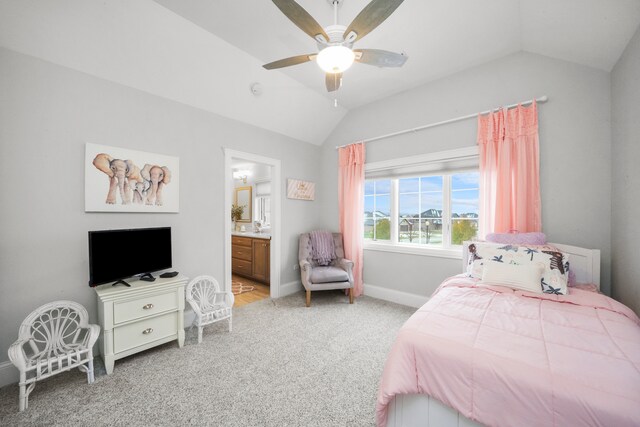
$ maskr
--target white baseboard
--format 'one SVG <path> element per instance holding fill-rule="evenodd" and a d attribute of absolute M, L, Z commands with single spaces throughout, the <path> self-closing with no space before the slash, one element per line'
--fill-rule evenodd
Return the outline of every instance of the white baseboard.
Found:
<path fill-rule="evenodd" d="M 428 301 L 429 297 L 390 289 L 374 285 L 364 284 L 364 294 L 370 297 L 380 299 L 391 302 L 417 308 L 422 306 Z M 294 281 L 288 283 L 282 284 L 280 288 L 280 296 L 283 297 L 298 292 L 303 291 L 304 287 L 300 281 Z"/>
<path fill-rule="evenodd" d="M 300 291 L 304 290 L 304 288 L 301 282 L 302 281 L 294 281 L 283 284 L 281 284 L 280 289 L 280 297 L 283 297 Z"/>
<path fill-rule="evenodd" d="M 419 308 L 427 302 L 429 298 L 428 296 L 414 294 L 406 292 L 390 289 L 374 285 L 365 284 L 364 285 L 364 295 L 375 298 L 387 301 L 412 307 Z"/>
<path fill-rule="evenodd" d="M 19 382 L 19 373 L 16 367 L 9 361 L 5 361 L 0 363 L 0 387 Z"/>

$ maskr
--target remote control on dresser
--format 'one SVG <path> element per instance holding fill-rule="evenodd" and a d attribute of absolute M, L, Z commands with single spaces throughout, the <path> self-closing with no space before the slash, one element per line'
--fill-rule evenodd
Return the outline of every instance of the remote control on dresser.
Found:
<path fill-rule="evenodd" d="M 172 271 L 174 272 L 166 272 L 161 274 L 160 277 L 163 278 L 171 278 L 177 276 L 179 273 L 176 271 Z"/>

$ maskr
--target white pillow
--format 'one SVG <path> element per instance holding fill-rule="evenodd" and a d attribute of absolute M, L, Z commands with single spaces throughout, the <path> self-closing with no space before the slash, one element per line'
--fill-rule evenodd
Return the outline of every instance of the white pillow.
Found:
<path fill-rule="evenodd" d="M 521 265 L 490 261 L 486 261 L 484 265 L 480 284 L 505 286 L 513 289 L 542 294 L 543 293 L 541 281 L 544 273 L 544 267 L 536 264 L 527 264 Z"/>
<path fill-rule="evenodd" d="M 533 245 L 506 245 L 483 242 L 470 242 L 468 249 L 469 255 L 468 276 L 481 279 L 484 264 L 489 261 L 522 265 L 532 264 L 542 266 L 544 270 L 542 285 L 543 293 L 567 294 L 567 285 L 569 273 L 569 255 L 561 252 L 555 247 L 548 245 L 539 246 Z"/>

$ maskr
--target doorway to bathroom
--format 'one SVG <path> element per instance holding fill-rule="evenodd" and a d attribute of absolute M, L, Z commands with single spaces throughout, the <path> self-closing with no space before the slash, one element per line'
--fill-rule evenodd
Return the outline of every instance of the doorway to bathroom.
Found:
<path fill-rule="evenodd" d="M 280 161 L 255 154 L 225 149 L 225 205 L 226 209 L 225 222 L 225 288 L 231 290 L 235 296 L 235 306 L 240 306 L 266 298 L 274 298 L 279 296 L 280 277 L 280 221 Z"/>

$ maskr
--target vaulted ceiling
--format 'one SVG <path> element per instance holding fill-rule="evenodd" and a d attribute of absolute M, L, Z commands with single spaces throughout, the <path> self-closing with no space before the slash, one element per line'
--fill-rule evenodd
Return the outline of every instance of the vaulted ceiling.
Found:
<path fill-rule="evenodd" d="M 405 0 L 403 4 L 379 27 L 356 43 L 357 48 L 376 48 L 405 53 L 410 57 L 404 67 L 397 69 L 384 69 L 355 63 L 344 75 L 343 86 L 337 93 L 338 103 L 349 108 L 356 107 L 472 66 L 523 50 L 610 71 L 640 23 L 640 0 Z M 287 19 L 271 1 L 181 0 L 156 0 L 156 1 L 265 63 L 291 56 L 317 52 L 316 43 Z M 324 74 L 314 62 L 278 70 L 291 77 L 332 100 L 336 95 L 326 93 Z M 296 0 L 324 27 L 333 24 L 332 0 Z M 340 24 L 348 25 L 370 0 L 340 0 L 337 17 Z"/>
<path fill-rule="evenodd" d="M 374 48 L 407 53 L 409 59 L 403 68 L 393 69 L 356 64 L 344 73 L 344 85 L 337 93 L 338 107 L 334 106 L 334 94 L 327 94 L 322 71 L 312 62 L 285 69 L 266 71 L 260 65 L 282 58 L 317 51 L 316 43 L 286 18 L 270 0 L 27 0 L 0 0 L 0 46 L 110 81 L 279 133 L 304 142 L 321 144 L 351 109 L 476 65 L 519 51 L 528 51 L 610 71 L 640 23 L 640 0 L 405 0 L 390 18 L 355 45 L 360 48 Z M 331 0 L 298 0 L 324 27 L 333 23 Z M 340 0 L 339 23 L 347 25 L 369 1 L 365 0 Z M 255 82 L 261 83 L 262 94 L 255 97 L 248 88 Z"/>

